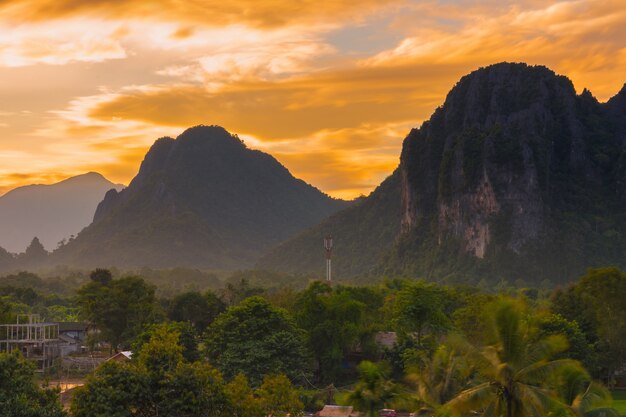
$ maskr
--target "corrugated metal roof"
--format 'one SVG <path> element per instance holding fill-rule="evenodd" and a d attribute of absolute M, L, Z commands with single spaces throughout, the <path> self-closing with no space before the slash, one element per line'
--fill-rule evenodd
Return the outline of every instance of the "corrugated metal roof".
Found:
<path fill-rule="evenodd" d="M 329 405 L 325 405 L 323 409 L 319 413 L 319 417 L 349 417 L 353 415 L 353 406 L 343 406 Z"/>

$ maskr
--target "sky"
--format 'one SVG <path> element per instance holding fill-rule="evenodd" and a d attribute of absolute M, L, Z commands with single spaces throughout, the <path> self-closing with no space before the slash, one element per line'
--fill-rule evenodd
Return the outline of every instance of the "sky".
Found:
<path fill-rule="evenodd" d="M 129 184 L 149 146 L 160 136 L 177 136 L 186 128 L 198 124 L 221 125 L 244 140 L 249 147 L 270 152 L 295 175 L 333 196 L 347 199 L 370 193 L 398 164 L 402 141 L 410 129 L 426 121 L 461 76 L 480 67 L 505 60 L 546 66 L 572 79 L 578 92 L 587 87 L 601 102 L 616 94 L 626 82 L 626 0 L 522 1 L 492 0 L 205 0 L 0 0 L 0 195 L 19 185 L 54 182 L 88 171 L 98 171 L 114 182 Z"/>

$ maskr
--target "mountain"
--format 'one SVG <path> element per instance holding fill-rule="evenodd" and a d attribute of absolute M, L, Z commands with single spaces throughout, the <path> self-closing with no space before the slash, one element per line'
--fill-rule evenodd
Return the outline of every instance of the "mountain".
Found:
<path fill-rule="evenodd" d="M 422 276 L 433 280 L 473 282 L 483 279 L 539 283 L 544 280 L 559 282 L 574 278 L 591 266 L 626 265 L 626 87 L 607 103 L 600 103 L 586 90 L 577 95 L 572 82 L 544 67 L 521 64 L 501 63 L 477 70 L 463 77 L 448 94 L 444 103 L 419 129 L 413 129 L 404 141 L 398 170 L 392 175 L 400 185 L 388 196 L 390 208 L 400 204 L 400 216 L 392 209 L 384 233 L 378 232 L 368 238 L 371 243 L 377 235 L 384 235 L 389 245 L 382 245 L 375 252 L 352 251 L 342 254 L 337 244 L 335 270 L 352 275 L 370 273 Z M 381 187 L 357 205 L 335 215 L 349 225 L 348 230 L 328 221 L 319 226 L 349 247 L 361 244 L 352 241 L 362 230 L 374 230 L 384 222 L 373 201 L 383 198 Z M 294 253 L 320 241 L 314 229 L 302 234 L 262 258 L 258 265 L 275 270 L 293 270 Z M 323 270 L 323 259 L 318 251 L 301 260 L 303 272 Z M 358 207 L 368 212 L 359 214 L 362 221 L 356 221 Z"/>
<path fill-rule="evenodd" d="M 325 252 L 323 246 L 323 238 L 329 234 L 333 234 L 333 273 L 339 276 L 354 276 L 376 269 L 383 259 L 383 254 L 392 247 L 400 230 L 401 213 L 400 194 L 400 174 L 397 170 L 372 192 L 368 197 L 359 199 L 354 205 L 331 216 L 315 226 L 273 248 L 257 262 L 256 267 L 260 269 L 278 270 L 291 273 L 312 273 L 320 276 L 325 273 Z"/>
<path fill-rule="evenodd" d="M 156 141 L 143 160 L 139 172 L 127 188 L 119 192 L 110 190 L 96 210 L 93 223 L 85 229 L 73 240 L 53 254 L 53 263 L 83 266 L 108 266 L 161 268 L 179 266 L 221 269 L 243 268 L 251 265 L 263 251 L 343 208 L 350 203 L 331 198 L 312 186 L 292 176 L 286 168 L 268 154 L 247 148 L 243 142 L 219 126 L 197 126 L 187 130 L 175 139 L 166 137 Z"/>
<path fill-rule="evenodd" d="M 30 185 L 17 188 L 0 197 L 0 246 L 10 252 L 23 252 L 34 237 L 38 237 L 46 249 L 51 250 L 55 248 L 58 242 L 75 234 L 91 223 L 97 206 L 109 189 L 122 189 L 122 185 L 112 183 L 99 174 L 94 172 L 85 174 L 73 177 L 51 185 Z"/>

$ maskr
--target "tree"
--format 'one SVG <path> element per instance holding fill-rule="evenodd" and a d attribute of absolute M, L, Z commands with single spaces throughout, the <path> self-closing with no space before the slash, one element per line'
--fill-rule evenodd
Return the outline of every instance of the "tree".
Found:
<path fill-rule="evenodd" d="M 552 356 L 566 349 L 567 345 L 564 337 L 554 335 L 536 341 L 531 338 L 528 323 L 524 323 L 522 319 L 523 315 L 522 306 L 510 300 L 501 300 L 495 306 L 493 321 L 492 320 L 494 341 L 479 352 L 468 347 L 470 355 L 469 360 L 476 364 L 479 377 L 483 382 L 460 393 L 445 405 L 455 412 L 461 414 L 481 412 L 483 416 L 499 416 L 514 417 L 546 415 L 559 404 L 546 386 L 546 381 L 566 366 L 576 367 L 576 362 L 567 359 L 551 360 Z"/>
<path fill-rule="evenodd" d="M 213 292 L 208 291 L 203 295 L 195 291 L 190 291 L 177 295 L 172 300 L 168 312 L 170 320 L 181 322 L 188 322 L 192 324 L 197 331 L 202 332 L 214 321 L 217 316 L 225 310 L 225 304 Z"/>
<path fill-rule="evenodd" d="M 13 316 L 11 306 L 9 303 L 0 298 L 0 324 L 15 322 L 13 320 Z M 4 335 L 0 334 L 0 338 L 1 338 L 6 335 Z"/>
<path fill-rule="evenodd" d="M 10 253 L 6 250 L 4 248 L 0 247 L 0 271 L 3 271 L 8 270 L 14 265 L 15 261 L 15 255 Z"/>
<path fill-rule="evenodd" d="M 150 393 L 147 375 L 137 369 L 135 365 L 122 363 L 115 361 L 107 361 L 98 367 L 94 373 L 88 376 L 83 386 L 76 389 L 71 406 L 72 417 L 122 417 L 141 416 L 140 411 L 145 409 L 145 405 Z"/>
<path fill-rule="evenodd" d="M 97 282 L 104 286 L 109 286 L 113 278 L 111 273 L 108 269 L 104 269 L 98 268 L 96 269 L 90 273 L 90 279 L 95 282 Z"/>
<path fill-rule="evenodd" d="M 576 321 L 570 321 L 557 314 L 552 314 L 540 318 L 537 324 L 538 328 L 537 338 L 542 338 L 551 335 L 563 335 L 567 340 L 568 349 L 556 356 L 559 358 L 568 358 L 580 361 L 586 369 L 595 369 L 597 365 L 597 356 L 593 350 L 593 346 L 590 345 L 580 327 Z"/>
<path fill-rule="evenodd" d="M 249 384 L 245 375 L 240 373 L 226 385 L 225 390 L 226 394 L 229 399 L 232 406 L 233 417 L 257 417 L 263 415 L 262 407 Z"/>
<path fill-rule="evenodd" d="M 474 369 L 463 356 L 459 355 L 454 348 L 441 344 L 430 358 L 424 358 L 419 364 L 408 371 L 408 378 L 416 387 L 416 397 L 421 406 L 420 415 L 434 415 L 444 404 L 452 399 L 467 386 Z"/>
<path fill-rule="evenodd" d="M 100 331 L 99 335 L 100 339 L 111 344 L 111 349 L 117 351 L 120 346 L 127 346 L 141 331 L 145 324 L 154 321 L 156 313 L 155 287 L 146 283 L 143 279 L 136 277 L 128 277 L 109 281 L 107 286 L 98 281 L 94 280 L 86 284 L 78 290 L 77 301 L 81 317 L 89 322 Z"/>
<path fill-rule="evenodd" d="M 170 322 L 168 323 L 163 323 L 150 325 L 140 334 L 136 337 L 131 345 L 131 349 L 136 356 L 140 354 L 145 344 L 151 340 L 154 335 L 163 332 L 170 333 L 179 335 L 176 343 L 181 346 L 183 358 L 189 362 L 196 362 L 199 358 L 199 353 L 198 348 L 197 335 L 190 323 L 184 322 Z"/>
<path fill-rule="evenodd" d="M 196 416 L 217 417 L 231 414 L 231 406 L 221 374 L 209 365 L 201 362 L 189 363 L 182 356 L 183 348 L 178 343 L 180 335 L 175 331 L 171 331 L 165 326 L 154 331 L 150 340 L 145 343 L 137 356 L 130 363 L 121 363 L 113 361 L 106 362 L 98 368 L 94 374 L 88 378 L 86 384 L 77 391 L 72 404 L 72 410 L 75 417 L 128 417 L 132 416 L 151 417 L 192 417 Z"/>
<path fill-rule="evenodd" d="M 238 281 L 237 279 L 239 274 L 235 273 L 233 277 L 230 278 L 223 291 L 223 299 L 227 306 L 233 306 L 250 297 L 263 294 L 264 290 L 261 287 L 251 286 L 249 280 L 242 276 Z"/>
<path fill-rule="evenodd" d="M 620 369 L 626 364 L 626 304 L 623 299 L 623 294 L 626 294 L 626 273 L 616 268 L 604 268 L 600 269 L 592 269 L 576 284 L 564 290 L 556 292 L 552 299 L 552 310 L 570 321 L 576 321 L 586 336 L 589 343 L 593 345 L 600 360 L 598 370 L 592 370 L 594 375 L 601 378 L 610 385 L 613 381 L 615 370 Z"/>
<path fill-rule="evenodd" d="M 608 390 L 598 383 L 592 381 L 590 375 L 583 369 L 578 366 L 572 366 L 568 367 L 564 367 L 557 376 L 557 384 L 559 397 L 565 406 L 562 410 L 561 414 L 566 415 L 571 415 L 577 417 L 619 417 L 619 413 L 615 409 L 611 408 L 612 399 Z"/>
<path fill-rule="evenodd" d="M 296 302 L 296 318 L 298 325 L 307 331 L 307 336 L 308 345 L 316 360 L 318 368 L 317 379 L 325 384 L 334 381 L 340 376 L 342 362 L 346 355 L 357 343 L 364 312 L 364 304 L 351 298 L 348 292 L 335 292 L 326 283 L 314 282 L 304 291 L 300 294 Z"/>
<path fill-rule="evenodd" d="M 395 307 L 395 317 L 396 327 L 399 333 L 405 337 L 414 337 L 419 345 L 423 342 L 423 336 L 427 333 L 438 334 L 451 327 L 450 321 L 445 313 L 445 294 L 444 290 L 433 285 L 420 282 L 415 282 L 407 286 L 398 292 Z"/>
<path fill-rule="evenodd" d="M 217 366 L 227 378 L 232 378 L 241 372 L 248 377 L 253 386 L 257 386 L 266 374 L 284 373 L 292 379 L 302 379 L 304 373 L 308 372 L 309 362 L 305 345 L 304 332 L 296 326 L 294 321 L 285 310 L 271 306 L 265 299 L 255 296 L 245 300 L 237 306 L 231 307 L 214 321 L 205 334 L 206 345 L 209 361 Z"/>
<path fill-rule="evenodd" d="M 22 357 L 20 353 L 0 353 L 0 414 L 4 417 L 61 417 L 66 416 L 58 399 L 58 392 L 51 389 L 43 389 L 39 387 L 34 378 L 34 365 Z"/>
<path fill-rule="evenodd" d="M 387 373 L 383 365 L 378 365 L 369 361 L 362 361 L 358 368 L 360 376 L 354 390 L 348 397 L 348 402 L 358 410 L 364 413 L 364 417 L 374 417 L 378 416 L 378 411 L 383 408 L 393 399 L 398 395 L 398 387 L 391 380 L 387 379 Z"/>
<path fill-rule="evenodd" d="M 293 416 L 300 416 L 303 412 L 303 405 L 299 398 L 298 392 L 293 386 L 290 380 L 283 374 L 266 375 L 261 385 L 256 392 L 259 404 L 264 416 L 284 417 L 288 415 Z"/>

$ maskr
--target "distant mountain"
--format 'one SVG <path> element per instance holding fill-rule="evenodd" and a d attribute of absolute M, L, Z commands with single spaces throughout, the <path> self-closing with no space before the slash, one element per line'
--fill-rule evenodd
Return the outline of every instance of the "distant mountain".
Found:
<path fill-rule="evenodd" d="M 268 154 L 247 148 L 243 142 L 219 126 L 198 126 L 187 130 L 175 139 L 166 137 L 156 141 L 142 162 L 139 172 L 127 188 L 120 192 L 110 190 L 98 207 L 92 224 L 66 245 L 53 254 L 52 263 L 82 266 L 108 266 L 161 268 L 178 266 L 227 269 L 248 267 L 265 251 L 287 238 L 317 223 L 324 218 L 349 205 L 346 201 L 333 199 L 305 182 L 293 177 L 286 168 Z"/>
<path fill-rule="evenodd" d="M 473 282 L 483 279 L 538 283 L 543 280 L 559 282 L 576 277 L 589 267 L 607 265 L 626 266 L 626 87 L 607 103 L 600 103 L 587 91 L 577 95 L 571 81 L 542 66 L 502 63 L 480 69 L 462 78 L 448 94 L 444 104 L 418 129 L 413 129 L 404 141 L 399 169 L 389 181 L 398 181 L 400 185 L 383 196 L 382 186 L 359 204 L 335 215 L 340 223 L 327 222 L 286 242 L 260 260 L 259 266 L 277 270 L 294 270 L 296 258 L 303 272 L 323 270 L 323 260 L 319 252 L 310 251 L 313 245 L 320 245 L 319 227 L 350 249 L 343 253 L 337 244 L 335 270 L 351 275 L 371 273 L 420 276 L 435 280 Z M 371 244 L 379 234 L 388 245 L 375 246 L 375 250 L 351 250 L 363 246 L 363 231 L 374 231 L 366 236 Z M 388 221 L 373 201 L 386 199 Z"/>
<path fill-rule="evenodd" d="M 121 190 L 123 185 L 115 184 L 109 181 L 99 174 L 94 172 L 72 177 L 52 185 L 30 185 L 17 188 L 0 197 L 0 246 L 10 252 L 23 252 L 34 237 L 38 237 L 45 248 L 49 250 L 56 248 L 58 242 L 75 234 L 91 223 L 97 206 L 108 190 L 113 189 Z"/>

